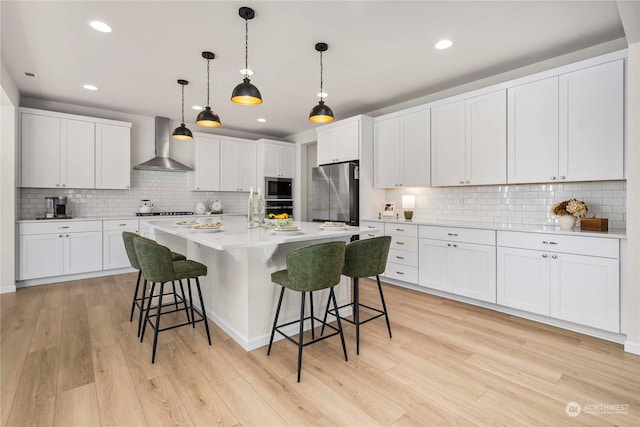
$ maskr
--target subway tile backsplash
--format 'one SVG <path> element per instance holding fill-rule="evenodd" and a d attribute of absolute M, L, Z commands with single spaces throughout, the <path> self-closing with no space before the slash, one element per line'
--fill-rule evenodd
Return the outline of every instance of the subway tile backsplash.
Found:
<path fill-rule="evenodd" d="M 190 173 L 157 171 L 146 171 L 132 170 L 130 190 L 60 189 L 18 188 L 19 207 L 18 218 L 23 219 L 35 219 L 36 213 L 45 211 L 45 196 L 68 197 L 68 209 L 73 217 L 93 217 L 130 216 L 138 212 L 140 199 L 149 199 L 155 204 L 154 211 L 193 211 L 197 202 L 204 201 L 210 206 L 210 202 L 217 199 L 224 203 L 224 213 L 243 213 L 247 205 L 248 192 L 191 192 Z"/>
<path fill-rule="evenodd" d="M 626 181 L 604 181 L 597 182 L 507 185 L 463 187 L 439 187 L 394 189 L 386 190 L 386 202 L 393 202 L 402 219 L 403 215 L 401 198 L 402 194 L 414 194 L 416 198 L 416 206 L 414 210 L 414 220 L 444 220 L 536 225 L 557 225 L 557 218 L 549 212 L 555 203 L 573 198 L 581 200 L 587 204 L 589 210 L 588 217 L 608 218 L 610 229 L 626 229 Z"/>

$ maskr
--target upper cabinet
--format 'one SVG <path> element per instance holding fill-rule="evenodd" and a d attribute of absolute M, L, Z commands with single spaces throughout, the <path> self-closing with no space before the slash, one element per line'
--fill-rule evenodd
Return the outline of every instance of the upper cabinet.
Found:
<path fill-rule="evenodd" d="M 209 135 L 199 134 L 194 134 L 193 142 L 194 152 L 194 167 L 192 184 L 192 189 L 196 191 L 220 191 L 220 139 Z"/>
<path fill-rule="evenodd" d="M 254 141 L 220 138 L 220 191 L 249 191 L 251 187 L 257 187 L 256 171 L 257 153 L 256 143 Z"/>
<path fill-rule="evenodd" d="M 376 119 L 374 123 L 374 183 L 377 188 L 412 187 L 430 186 L 430 109 L 424 110 L 387 118 Z"/>
<path fill-rule="evenodd" d="M 516 183 L 624 179 L 624 98 L 623 60 L 618 60 L 514 87 L 508 90 L 508 183 Z"/>
<path fill-rule="evenodd" d="M 21 119 L 21 186 L 41 188 L 130 188 L 130 123 L 23 108 L 20 115 Z"/>
<path fill-rule="evenodd" d="M 294 178 L 296 171 L 296 148 L 295 144 L 275 141 L 259 140 L 257 145 L 258 173 L 258 177 L 261 182 L 263 177 L 289 178 Z"/>
<path fill-rule="evenodd" d="M 431 184 L 435 186 L 480 185 L 502 184 L 506 182 L 506 89 L 431 108 Z"/>
<path fill-rule="evenodd" d="M 362 121 L 360 115 L 353 118 L 347 119 L 323 126 L 317 129 L 317 160 L 319 165 L 341 162 L 360 160 L 361 125 Z"/>

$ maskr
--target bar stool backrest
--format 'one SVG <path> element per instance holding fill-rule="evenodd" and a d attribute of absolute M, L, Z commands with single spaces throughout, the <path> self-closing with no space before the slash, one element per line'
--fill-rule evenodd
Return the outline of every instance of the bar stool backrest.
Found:
<path fill-rule="evenodd" d="M 344 264 L 344 257 L 346 244 L 343 242 L 328 242 L 315 245 L 308 246 L 297 249 L 288 254 L 286 259 L 288 275 L 288 288 L 297 291 L 305 292 L 329 288 L 337 285 L 340 281 L 341 272 Z"/>
<path fill-rule="evenodd" d="M 148 239 L 137 234 L 132 232 L 123 231 L 122 235 L 123 237 L 125 249 L 129 260 L 132 267 L 139 270 L 141 269 L 140 264 L 137 257 L 134 245 L 134 239 L 138 238 L 146 240 L 150 242 L 156 243 L 154 240 Z"/>
<path fill-rule="evenodd" d="M 385 271 L 391 240 L 391 236 L 381 236 L 372 238 L 355 241 L 347 245 L 345 253 L 345 264 L 341 273 L 350 277 L 368 277 L 380 275 Z"/>
<path fill-rule="evenodd" d="M 157 243 L 152 240 L 137 236 L 134 241 L 135 252 L 143 274 L 147 280 L 151 282 L 162 283 L 175 280 L 175 273 L 173 267 L 173 262 L 170 249 Z"/>

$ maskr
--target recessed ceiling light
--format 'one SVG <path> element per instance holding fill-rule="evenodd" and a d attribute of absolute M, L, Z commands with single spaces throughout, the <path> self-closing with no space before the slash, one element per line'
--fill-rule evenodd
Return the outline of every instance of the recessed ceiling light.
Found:
<path fill-rule="evenodd" d="M 92 28 L 100 32 L 102 32 L 107 33 L 112 32 L 112 28 L 110 26 L 103 22 L 99 21 L 91 21 L 89 24 Z"/>
<path fill-rule="evenodd" d="M 258 118 L 257 121 L 261 123 L 263 123 L 267 121 L 266 118 Z"/>
<path fill-rule="evenodd" d="M 328 97 L 328 93 L 322 92 L 318 93 L 317 96 L 321 98 Z"/>
<path fill-rule="evenodd" d="M 95 86 L 90 84 L 86 84 L 82 87 L 88 90 L 94 91 L 98 90 L 98 87 Z"/>
<path fill-rule="evenodd" d="M 192 108 L 194 110 L 200 111 L 204 109 L 204 107 L 197 105 L 193 105 Z"/>
<path fill-rule="evenodd" d="M 452 41 L 446 39 L 442 39 L 444 40 L 441 40 L 435 44 L 435 48 L 441 50 L 446 49 L 452 46 Z"/>
<path fill-rule="evenodd" d="M 250 76 L 254 74 L 254 72 L 250 69 L 244 69 L 240 70 L 240 73 L 244 75 Z"/>

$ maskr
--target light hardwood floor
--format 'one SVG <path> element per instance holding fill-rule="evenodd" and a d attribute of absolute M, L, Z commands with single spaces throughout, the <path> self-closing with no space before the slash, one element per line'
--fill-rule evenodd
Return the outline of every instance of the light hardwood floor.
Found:
<path fill-rule="evenodd" d="M 19 289 L 15 294 L 1 295 L 1 426 L 86 426 L 111 425 L 134 426 L 195 425 L 318 426 L 560 425 L 640 425 L 640 357 L 625 353 L 619 345 L 499 313 L 391 286 L 384 286 L 392 324 L 393 339 L 389 339 L 383 319 L 366 324 L 361 332 L 361 354 L 356 357 L 353 325 L 346 326 L 349 361 L 344 362 L 338 337 L 305 348 L 301 383 L 296 383 L 296 347 L 286 340 L 276 343 L 269 358 L 264 347 L 247 353 L 211 322 L 213 345 L 208 347 L 202 325 L 161 333 L 156 363 L 152 365 L 150 335 L 140 344 L 136 337 L 136 323 L 128 320 L 135 274 L 123 275 Z M 378 302 L 373 281 L 361 281 L 362 300 L 372 305 Z M 573 418 L 565 411 L 569 402 L 581 404 L 581 413 Z"/>

